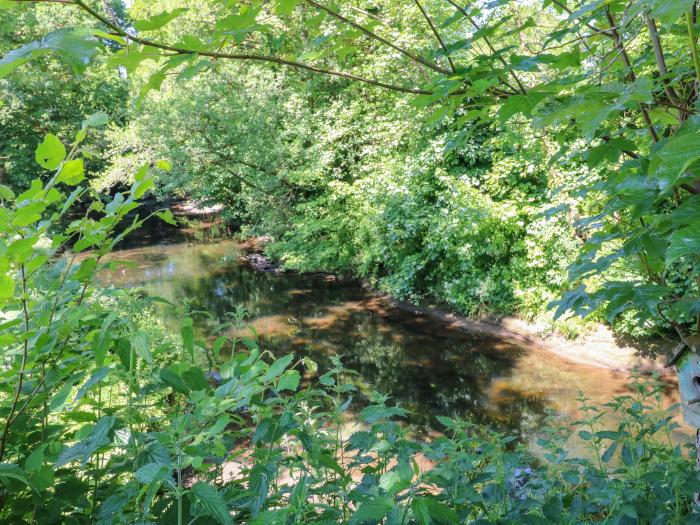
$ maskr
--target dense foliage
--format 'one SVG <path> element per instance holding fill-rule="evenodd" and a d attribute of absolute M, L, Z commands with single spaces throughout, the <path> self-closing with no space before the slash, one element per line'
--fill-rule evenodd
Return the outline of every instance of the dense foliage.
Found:
<path fill-rule="evenodd" d="M 635 395 L 616 398 L 601 409 L 582 400 L 583 419 L 569 425 L 592 448 L 589 459 L 571 459 L 566 451 L 570 427 L 549 426 L 536 451 L 463 421 L 441 418 L 444 436 L 425 442 L 411 438 L 399 422 L 405 412 L 377 394 L 362 395 L 338 359 L 328 372 L 309 360 L 273 359 L 254 341 L 215 335 L 199 341 L 183 308 L 180 338 L 165 333 L 148 306 L 158 299 L 93 285 L 112 247 L 144 221 L 135 213 L 146 193 L 192 196 L 222 204 L 245 233 L 271 234 L 270 253 L 291 267 L 357 274 L 399 297 L 439 299 L 467 313 L 516 312 L 533 317 L 546 314 L 551 300 L 558 317 L 570 313 L 616 323 L 634 335 L 657 333 L 695 348 L 700 325 L 698 193 L 700 60 L 697 47 L 697 8 L 695 0 L 546 0 L 542 2 L 362 1 L 320 3 L 315 0 L 173 0 L 122 2 L 0 0 L 0 124 L 0 331 L 3 366 L 0 372 L 0 518 L 11 523 L 594 523 L 693 523 L 693 492 L 700 491 L 693 462 L 667 439 L 674 426 L 658 405 L 661 386 L 634 379 Z M 603 426 L 606 409 L 621 422 L 612 430 Z M 172 223 L 169 212 L 154 214 Z"/>
<path fill-rule="evenodd" d="M 0 447 L 0 515 L 7 523 L 242 523 L 265 524 L 308 523 L 611 523 L 692 523 L 693 491 L 700 489 L 693 464 L 669 438 L 676 425 L 662 408 L 664 384 L 634 378 L 632 395 L 620 396 L 601 408 L 581 400 L 584 419 L 571 424 L 554 421 L 538 442 L 538 457 L 511 439 L 461 421 L 440 417 L 445 436 L 424 443 L 410 438 L 398 420 L 407 413 L 377 393 L 359 405 L 352 400 L 363 397 L 337 357 L 332 368 L 319 374 L 315 362 L 290 355 L 273 360 L 252 340 L 241 337 L 241 317 L 233 317 L 228 334 L 206 341 L 195 337 L 191 318 L 184 312 L 179 338 L 167 337 L 147 311 L 155 298 L 96 288 L 93 282 L 98 270 L 114 265 L 104 257 L 124 236 L 147 220 L 132 216 L 152 182 L 147 163 L 138 170 L 128 194 L 117 193 L 107 204 L 95 199 L 86 213 L 61 226 L 77 199 L 85 195 L 82 152 L 91 127 L 105 123 L 99 114 L 87 120 L 69 150 L 53 135 L 47 135 L 35 152 L 38 165 L 55 173 L 45 185 L 36 178 L 28 191 L 16 196 L 7 186 L 1 186 L 3 206 L 0 218 L 2 341 L 5 354 L 0 410 L 4 416 Z M 593 459 L 575 459 L 566 452 L 567 441 L 575 431 L 590 447 Z M 614 431 L 605 428 L 606 411 L 621 421 Z M 155 212 L 162 220 L 173 222 L 170 212 Z"/>

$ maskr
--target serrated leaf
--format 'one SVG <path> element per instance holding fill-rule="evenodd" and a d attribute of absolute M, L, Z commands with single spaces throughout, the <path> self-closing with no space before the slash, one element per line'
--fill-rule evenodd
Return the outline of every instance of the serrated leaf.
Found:
<path fill-rule="evenodd" d="M 232 523 L 232 519 L 225 502 L 223 498 L 218 492 L 214 486 L 204 482 L 197 482 L 192 486 L 190 494 L 194 499 L 194 503 L 198 514 L 202 514 L 213 518 L 225 525 Z"/>
<path fill-rule="evenodd" d="M 376 523 L 382 520 L 390 513 L 394 506 L 394 503 L 392 499 L 385 497 L 375 497 L 361 504 L 358 509 L 354 512 L 349 521 L 349 525 L 358 525 L 368 523 Z"/>
<path fill-rule="evenodd" d="M 287 390 L 296 391 L 299 385 L 300 379 L 300 373 L 295 370 L 287 370 L 281 377 L 278 382 L 277 387 L 277 391 Z"/>

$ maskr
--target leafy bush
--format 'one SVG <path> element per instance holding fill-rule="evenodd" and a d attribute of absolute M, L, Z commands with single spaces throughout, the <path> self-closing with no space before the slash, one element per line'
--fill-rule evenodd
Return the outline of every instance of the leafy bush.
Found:
<path fill-rule="evenodd" d="M 138 171 L 128 195 L 116 194 L 106 205 L 96 199 L 85 214 L 61 224 L 84 189 L 74 188 L 84 177 L 81 152 L 88 128 L 79 133 L 69 152 L 55 136 L 49 134 L 35 153 L 39 165 L 55 172 L 46 186 L 35 180 L 30 189 L 16 196 L 3 185 L 0 242 L 3 365 L 1 375 L 0 516 L 6 523 L 162 523 L 341 524 L 636 523 L 692 523 L 692 493 L 700 489 L 693 463 L 669 438 L 676 425 L 661 407 L 663 384 L 634 376 L 631 394 L 620 396 L 599 408 L 582 399 L 583 420 L 548 425 L 534 452 L 514 439 L 454 418 L 439 417 L 445 434 L 429 441 L 413 439 L 400 422 L 406 411 L 378 393 L 362 396 L 339 358 L 332 358 L 332 368 L 318 371 L 316 363 L 292 355 L 273 360 L 255 341 L 239 338 L 240 315 L 235 315 L 228 334 L 204 340 L 195 335 L 191 317 L 183 317 L 178 340 L 166 336 L 148 316 L 149 303 L 160 299 L 99 290 L 92 284 L 97 271 L 113 264 L 105 261 L 110 249 L 145 220 L 130 216 L 152 183 L 147 164 Z M 566 451 L 573 432 L 591 448 L 589 458 L 572 458 Z M 604 426 L 610 416 L 617 424 L 613 431 Z M 156 212 L 164 220 L 173 222 L 169 212 Z"/>

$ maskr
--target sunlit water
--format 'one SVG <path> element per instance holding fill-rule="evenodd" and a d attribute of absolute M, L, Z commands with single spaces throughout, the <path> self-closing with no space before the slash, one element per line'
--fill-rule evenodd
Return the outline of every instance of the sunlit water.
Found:
<path fill-rule="evenodd" d="M 573 363 L 544 349 L 523 348 L 512 342 L 457 331 L 430 317 L 417 315 L 395 308 L 355 283 L 320 275 L 259 272 L 241 262 L 242 248 L 237 241 L 222 238 L 217 228 L 199 222 L 192 227 L 175 230 L 161 225 L 141 233 L 113 255 L 114 259 L 131 261 L 134 265 L 101 276 L 104 283 L 139 287 L 173 302 L 189 301 L 191 308 L 205 310 L 211 317 L 196 317 L 196 326 L 203 337 L 210 335 L 213 327 L 229 319 L 236 307 L 246 307 L 250 327 L 258 336 L 262 347 L 280 355 L 293 352 L 300 356 L 308 355 L 324 367 L 330 355 L 342 355 L 345 365 L 358 371 L 363 385 L 389 395 L 411 413 L 410 422 L 415 428 L 429 432 L 434 428 L 436 415 L 461 416 L 489 426 L 523 435 L 536 431 L 548 409 L 563 415 L 572 415 L 579 405 L 577 398 L 581 391 L 594 402 L 606 402 L 614 395 L 628 392 L 626 375 L 606 369 Z M 675 388 L 669 384 L 668 402 L 674 402 Z"/>

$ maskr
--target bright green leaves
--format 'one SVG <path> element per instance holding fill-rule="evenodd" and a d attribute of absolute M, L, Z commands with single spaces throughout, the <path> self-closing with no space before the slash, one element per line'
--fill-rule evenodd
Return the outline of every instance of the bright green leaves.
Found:
<path fill-rule="evenodd" d="M 42 142 L 38 147 L 35 154 L 35 158 L 38 164 L 44 168 L 50 170 L 56 169 L 66 157 L 67 153 L 66 149 L 62 142 L 53 134 L 47 134 Z"/>
<path fill-rule="evenodd" d="M 148 19 L 136 20 L 133 23 L 134 28 L 138 31 L 147 32 L 156 30 L 163 27 L 179 16 L 188 11 L 186 8 L 177 8 L 173 10 L 149 17 Z"/>
<path fill-rule="evenodd" d="M 56 180 L 57 183 L 63 183 L 69 186 L 74 186 L 80 183 L 85 178 L 84 173 L 84 164 L 82 159 L 73 159 L 65 162 L 62 167 Z"/>
<path fill-rule="evenodd" d="M 12 298 L 14 294 L 15 286 L 15 282 L 11 275 L 5 274 L 0 274 L 0 307 L 5 302 Z"/>
<path fill-rule="evenodd" d="M 168 224 L 175 226 L 178 224 L 171 210 L 163 210 L 165 211 L 160 211 L 155 213 L 155 215 Z"/>
<path fill-rule="evenodd" d="M 220 31 L 224 34 L 231 35 L 238 44 L 242 43 L 248 34 L 257 31 L 264 30 L 263 26 L 258 24 L 256 20 L 262 6 L 259 2 L 250 4 L 242 4 L 239 9 L 238 13 L 229 15 L 216 21 L 216 29 Z"/>
<path fill-rule="evenodd" d="M 274 10 L 277 15 L 284 16 L 290 15 L 293 11 L 303 0 L 277 0 L 274 7 Z"/>
<path fill-rule="evenodd" d="M 0 78 L 4 77 L 31 59 L 48 53 L 53 52 L 75 72 L 79 73 L 83 71 L 100 46 L 100 42 L 95 36 L 95 32 L 88 29 L 60 29 L 47 34 L 43 39 L 27 44 L 8 53 L 0 60 Z"/>
<path fill-rule="evenodd" d="M 109 57 L 106 64 L 111 67 L 123 67 L 128 73 L 132 73 L 136 71 L 141 63 L 148 60 L 153 61 L 158 61 L 160 57 L 160 50 L 147 46 L 141 46 L 137 44 L 129 44 Z"/>

